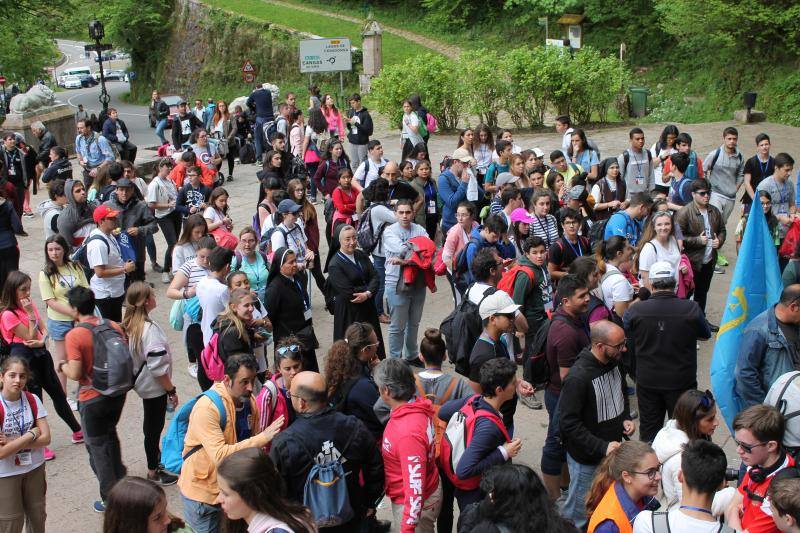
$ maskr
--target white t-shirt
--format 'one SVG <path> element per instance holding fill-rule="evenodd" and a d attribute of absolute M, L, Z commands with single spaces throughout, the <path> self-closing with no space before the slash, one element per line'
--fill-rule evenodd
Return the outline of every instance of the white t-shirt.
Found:
<path fill-rule="evenodd" d="M 187 262 L 195 258 L 197 250 L 196 245 L 191 242 L 188 242 L 180 245 L 176 244 L 172 253 L 172 273 L 174 274 Z"/>
<path fill-rule="evenodd" d="M 422 135 L 413 131 L 410 126 L 413 126 L 418 128 L 420 124 L 420 120 L 418 115 L 413 111 L 410 113 L 403 115 L 403 120 L 402 137 L 409 140 L 413 146 L 424 141 Z"/>
<path fill-rule="evenodd" d="M 203 213 L 203 217 L 207 220 L 209 220 L 213 223 L 220 223 L 224 221 L 225 215 L 213 206 L 208 206 Z"/>
<path fill-rule="evenodd" d="M 9 439 L 15 439 L 35 427 L 32 410 L 27 399 L 27 395 L 23 394 L 18 401 L 9 401 L 4 398 L 0 399 L 3 403 L 4 417 L 2 421 L 2 431 L 4 436 Z M 8 477 L 22 474 L 32 471 L 44 463 L 43 447 L 30 450 L 30 465 L 15 465 L 16 454 L 0 460 L 0 477 Z M 37 408 L 37 419 L 46 418 L 47 412 L 39 398 L 33 395 Z"/>
<path fill-rule="evenodd" d="M 165 390 L 154 378 L 166 375 L 172 376 L 172 362 L 170 346 L 166 334 L 158 324 L 149 321 L 144 323 L 141 339 L 139 346 L 129 345 L 134 365 L 134 372 L 138 373 L 134 388 L 137 394 L 144 399 L 152 399 L 163 395 Z"/>
<path fill-rule="evenodd" d="M 680 250 L 676 239 L 671 237 L 666 248 L 656 239 L 653 239 L 644 245 L 640 253 L 639 260 L 639 270 L 649 272 L 652 265 L 658 261 L 666 261 L 672 266 L 677 282 L 681 256 Z"/>
<path fill-rule="evenodd" d="M 720 527 L 720 522 L 700 520 L 684 513 L 678 509 L 674 509 L 668 513 L 669 529 L 671 533 L 717 533 Z M 636 517 L 633 524 L 633 533 L 654 533 L 652 525 L 652 511 L 642 511 Z"/>
<path fill-rule="evenodd" d="M 176 200 L 177 196 L 177 190 L 173 181 L 167 178 L 162 179 L 160 176 L 156 176 L 150 183 L 147 188 L 146 201 L 148 203 L 167 204 Z M 159 208 L 154 210 L 155 218 L 162 218 L 173 212 L 175 207 L 163 209 Z"/>
<path fill-rule="evenodd" d="M 223 312 L 228 304 L 230 295 L 227 286 L 215 278 L 208 276 L 198 282 L 196 288 L 196 293 L 200 306 L 203 311 L 201 321 L 201 329 L 203 334 L 204 344 L 208 344 L 212 335 L 211 324 L 217 317 L 219 313 Z"/>
<path fill-rule="evenodd" d="M 605 279 L 600 286 L 600 290 L 605 306 L 612 310 L 614 302 L 629 302 L 633 300 L 634 292 L 633 287 L 625 276 L 613 265 L 606 263 L 607 273 L 604 275 Z"/>
<path fill-rule="evenodd" d="M 91 232 L 90 236 L 99 235 L 102 240 L 98 239 L 93 240 L 87 246 L 87 257 L 88 263 L 91 268 L 102 265 L 113 267 L 123 267 L 124 263 L 121 257 L 121 251 L 115 237 L 103 234 L 98 228 Z M 121 273 L 115 276 L 102 278 L 96 275 L 91 278 L 90 286 L 97 299 L 115 298 L 124 295 L 125 274 Z"/>
<path fill-rule="evenodd" d="M 659 142 L 655 142 L 650 149 L 654 163 L 654 183 L 659 186 L 668 186 L 671 184 L 671 180 L 666 183 L 662 182 L 664 163 L 659 161 L 660 151 L 657 150 Z M 675 148 L 668 148 L 666 151 L 667 155 L 671 155 L 678 152 Z M 656 163 L 661 163 L 656 166 L 655 165 Z"/>
<path fill-rule="evenodd" d="M 713 236 L 709 221 L 708 208 L 700 211 L 703 219 L 704 225 L 704 232 L 707 238 L 707 241 L 703 260 L 703 264 L 708 264 L 712 260 L 713 254 L 713 243 L 712 245 Z"/>
<path fill-rule="evenodd" d="M 188 280 L 186 288 L 191 288 L 198 284 L 200 280 L 206 277 L 209 272 L 204 268 L 198 265 L 195 258 L 193 258 L 186 262 L 178 269 Z"/>
<path fill-rule="evenodd" d="M 216 143 L 209 142 L 205 147 L 201 147 L 196 143 L 192 145 L 192 149 L 196 155 L 198 160 L 211 169 L 216 169 L 216 167 L 212 160 L 217 157 L 218 152 Z"/>
<path fill-rule="evenodd" d="M 385 166 L 389 162 L 382 157 L 380 163 L 377 163 L 368 158 L 360 163 L 355 172 L 354 179 L 365 187 L 369 186 L 373 181 L 380 177 L 379 170 Z"/>

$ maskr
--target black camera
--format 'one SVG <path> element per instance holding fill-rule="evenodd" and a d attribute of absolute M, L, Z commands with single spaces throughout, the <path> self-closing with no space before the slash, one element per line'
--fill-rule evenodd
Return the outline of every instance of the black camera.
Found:
<path fill-rule="evenodd" d="M 739 468 L 726 468 L 725 473 L 725 481 L 728 482 L 734 481 L 738 481 L 740 476 Z"/>

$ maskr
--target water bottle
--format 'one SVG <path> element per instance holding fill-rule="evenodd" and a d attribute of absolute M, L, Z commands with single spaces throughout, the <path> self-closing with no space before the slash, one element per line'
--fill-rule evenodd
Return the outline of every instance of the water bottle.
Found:
<path fill-rule="evenodd" d="M 174 415 L 174 413 L 176 409 L 172 402 L 168 399 L 168 401 L 166 411 L 166 418 L 167 420 L 171 420 Z"/>

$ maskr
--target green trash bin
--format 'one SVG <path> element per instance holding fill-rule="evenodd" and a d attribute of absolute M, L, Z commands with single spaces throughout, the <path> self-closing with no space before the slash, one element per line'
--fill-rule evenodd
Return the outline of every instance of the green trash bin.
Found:
<path fill-rule="evenodd" d="M 630 87 L 629 90 L 630 112 L 631 117 L 639 118 L 645 116 L 647 111 L 647 97 L 649 93 L 648 89 L 644 87 Z"/>

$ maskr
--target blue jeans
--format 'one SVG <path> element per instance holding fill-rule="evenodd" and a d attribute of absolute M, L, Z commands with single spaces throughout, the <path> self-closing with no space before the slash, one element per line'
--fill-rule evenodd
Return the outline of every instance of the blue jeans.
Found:
<path fill-rule="evenodd" d="M 562 514 L 567 520 L 572 520 L 576 528 L 580 531 L 585 530 L 587 523 L 587 519 L 585 505 L 585 498 L 591 486 L 592 481 L 597 465 L 589 465 L 578 463 L 567 452 L 567 464 L 570 477 L 569 492 L 563 506 Z"/>
<path fill-rule="evenodd" d="M 254 140 L 256 156 L 257 161 L 261 160 L 263 152 L 265 140 L 264 139 L 263 125 L 268 121 L 266 117 L 256 117 L 255 122 Z"/>
<path fill-rule="evenodd" d="M 388 330 L 389 342 L 389 356 L 393 358 L 403 358 L 410 360 L 416 358 L 419 352 L 417 341 L 418 329 L 421 318 L 426 296 L 426 287 L 413 288 L 410 292 L 401 294 L 396 293 L 395 286 L 387 287 L 385 291 L 391 319 Z"/>
<path fill-rule="evenodd" d="M 379 285 L 377 293 L 375 296 L 375 302 L 377 314 L 380 315 L 384 314 L 384 303 L 385 281 L 385 257 L 381 257 L 373 254 L 373 265 L 376 271 L 378 277 Z"/>
<path fill-rule="evenodd" d="M 215 506 L 193 500 L 181 495 L 184 506 L 184 521 L 197 533 L 218 533 L 220 529 L 220 521 L 222 514 L 221 506 Z"/>
<path fill-rule="evenodd" d="M 549 423 L 545 442 L 542 450 L 541 467 L 542 473 L 555 476 L 560 476 L 563 464 L 566 460 L 565 453 L 559 437 L 559 422 L 557 408 L 558 410 L 559 395 L 549 390 L 545 390 L 544 399 L 545 407 L 547 411 Z"/>
<path fill-rule="evenodd" d="M 160 140 L 162 145 L 168 142 L 165 137 L 163 132 L 168 124 L 168 119 L 164 118 L 157 121 L 156 125 L 155 130 L 156 135 L 158 136 Z"/>

